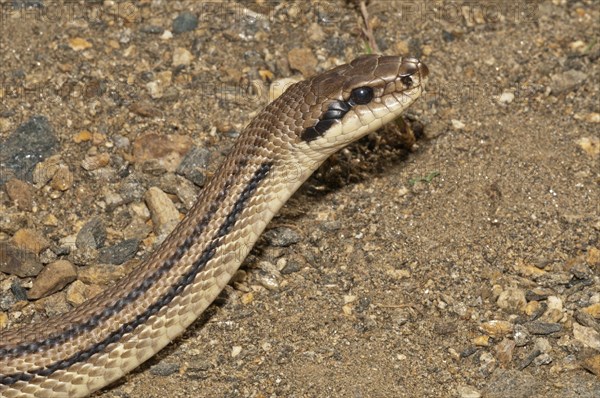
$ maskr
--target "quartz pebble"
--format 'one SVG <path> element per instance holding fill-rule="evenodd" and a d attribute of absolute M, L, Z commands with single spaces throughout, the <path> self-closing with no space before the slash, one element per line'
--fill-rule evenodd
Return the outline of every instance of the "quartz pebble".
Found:
<path fill-rule="evenodd" d="M 600 333 L 592 328 L 583 326 L 576 322 L 573 322 L 573 330 L 574 338 L 585 346 L 592 348 L 600 352 Z"/>
<path fill-rule="evenodd" d="M 499 320 L 493 320 L 484 323 L 480 325 L 480 329 L 492 337 L 501 337 L 505 336 L 513 331 L 513 324 L 507 321 Z"/>
<path fill-rule="evenodd" d="M 151 187 L 146 193 L 144 199 L 150 211 L 154 227 L 154 231 L 157 236 L 158 241 L 161 242 L 176 226 L 179 222 L 179 212 L 171 200 L 166 193 L 156 187 Z"/>
<path fill-rule="evenodd" d="M 515 288 L 509 288 L 502 291 L 499 296 L 497 300 L 497 305 L 501 308 L 505 309 L 513 313 L 519 313 L 524 311 L 527 304 L 525 296 L 525 291 L 521 289 Z"/>
<path fill-rule="evenodd" d="M 468 386 L 459 386 L 457 389 L 458 394 L 460 398 L 479 398 L 482 396 L 480 392 L 476 389 L 474 387 Z"/>

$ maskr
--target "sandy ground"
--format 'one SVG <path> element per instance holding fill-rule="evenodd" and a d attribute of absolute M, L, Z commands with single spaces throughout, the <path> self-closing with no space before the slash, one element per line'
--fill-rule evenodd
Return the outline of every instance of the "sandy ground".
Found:
<path fill-rule="evenodd" d="M 385 145 L 370 145 L 378 139 L 372 136 L 335 159 L 337 174 L 323 171 L 297 193 L 271 225 L 299 235 L 299 242 L 283 248 L 263 239 L 245 264 L 240 279 L 180 338 L 138 370 L 95 396 L 109 397 L 600 397 L 598 313 L 600 272 L 599 61 L 600 4 L 596 1 L 554 2 L 440 2 L 372 1 L 367 8 L 374 37 L 382 53 L 419 56 L 431 69 L 428 92 L 409 112 L 408 119 L 425 130 L 409 155 Z M 109 233 L 107 245 L 119 242 L 131 204 L 109 207 L 107 196 L 122 189 L 125 173 L 145 190 L 156 184 L 162 171 L 134 164 L 131 146 L 147 132 L 190 137 L 190 143 L 212 153 L 204 174 L 210 175 L 240 130 L 267 101 L 247 93 L 245 82 L 313 73 L 350 60 L 369 49 L 359 8 L 352 2 L 218 2 L 146 0 L 134 3 L 91 1 L 69 4 L 41 1 L 1 2 L 0 139 L 5 140 L 32 116 L 45 115 L 60 144 L 55 152 L 72 173 L 67 190 L 39 187 L 32 192 L 35 210 L 20 210 L 3 189 L 0 194 L 0 208 L 6 217 L 20 220 L 0 225 L 0 240 L 10 241 L 21 226 L 38 230 L 53 248 L 95 216 L 102 219 Z M 11 285 L 31 286 L 31 280 L 0 273 L 5 323 L 10 325 L 69 309 L 64 290 L 30 305 L 12 299 Z M 191 12 L 199 22 L 194 30 L 171 34 L 175 18 L 183 12 Z M 91 171 L 83 167 L 85 159 L 106 153 L 108 162 Z M 152 232 L 140 245 L 138 258 L 152 251 Z M 183 66 L 174 65 L 173 56 L 184 56 Z M 80 140 L 82 132 L 90 132 L 94 138 Z M 147 113 L 131 105 L 143 103 Z M 182 214 L 186 207 L 174 200 Z M 61 222 L 47 221 L 50 214 Z"/>

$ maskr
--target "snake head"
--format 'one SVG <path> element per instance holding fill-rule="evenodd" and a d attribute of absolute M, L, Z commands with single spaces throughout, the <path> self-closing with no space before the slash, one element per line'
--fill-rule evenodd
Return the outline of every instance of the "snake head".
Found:
<path fill-rule="evenodd" d="M 297 110 L 302 123 L 297 129 L 298 143 L 323 151 L 328 154 L 373 131 L 396 118 L 421 95 L 429 72 L 425 64 L 414 58 L 405 58 L 394 56 L 367 55 L 356 59 L 350 63 L 339 66 L 313 78 L 299 83 L 288 90 L 294 96 L 302 95 L 303 100 Z"/>

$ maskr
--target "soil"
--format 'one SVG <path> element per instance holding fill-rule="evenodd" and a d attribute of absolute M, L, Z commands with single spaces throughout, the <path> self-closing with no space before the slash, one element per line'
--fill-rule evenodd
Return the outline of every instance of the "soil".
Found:
<path fill-rule="evenodd" d="M 408 154 L 372 135 L 341 154 L 295 195 L 270 227 L 298 234 L 300 242 L 280 247 L 263 238 L 242 267 L 241 275 L 185 334 L 133 373 L 93 396 L 110 397 L 600 397 L 600 339 L 597 308 L 600 301 L 600 171 L 598 154 L 600 117 L 600 4 L 596 1 L 493 2 L 392 2 L 372 0 L 367 6 L 369 26 L 381 53 L 417 56 L 430 67 L 428 91 L 405 116 L 419 138 Z M 106 198 L 121 189 L 125 175 L 146 190 L 156 184 L 163 170 L 141 167 L 129 145 L 148 132 L 189 137 L 191 144 L 212 154 L 203 172 L 209 177 L 244 126 L 266 103 L 264 96 L 248 94 L 248 83 L 319 72 L 371 50 L 359 4 L 351 1 L 309 2 L 92 1 L 66 2 L 1 0 L 0 139 L 5 140 L 32 117 L 45 115 L 60 143 L 56 153 L 73 174 L 67 190 L 35 186 L 30 210 L 19 209 L 4 189 L 0 191 L 1 212 L 19 219 L 19 226 L 3 222 L 0 239 L 8 242 L 23 225 L 38 230 L 56 248 L 62 238 L 74 234 L 90 219 L 99 218 L 108 229 L 108 244 L 120 243 L 129 204 L 109 206 Z M 38 302 L 9 301 L 12 289 L 0 290 L 12 306 L 0 308 L 10 327 L 71 308 L 64 290 Z M 2 285 L 30 287 L 32 279 L 0 274 Z M 108 164 L 86 171 L 84 159 L 108 153 Z M 174 20 L 185 11 L 196 17 L 197 27 L 183 33 L 185 26 Z M 152 251 L 152 232 L 127 267 Z M 184 53 L 192 58 L 174 66 L 173 55 Z M 181 214 L 187 207 L 172 195 Z M 503 330 L 491 320 L 504 322 L 510 330 Z M 60 223 L 44 222 L 52 214 Z M 56 258 L 71 258 L 55 249 Z M 88 131 L 93 139 L 80 139 Z"/>

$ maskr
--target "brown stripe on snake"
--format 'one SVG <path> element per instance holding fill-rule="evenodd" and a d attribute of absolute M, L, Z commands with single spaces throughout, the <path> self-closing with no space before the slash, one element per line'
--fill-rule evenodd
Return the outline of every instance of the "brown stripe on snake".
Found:
<path fill-rule="evenodd" d="M 162 308 L 167 305 L 186 287 L 192 283 L 198 273 L 214 255 L 220 239 L 230 233 L 247 202 L 252 196 L 261 182 L 265 179 L 272 167 L 272 163 L 267 162 L 260 165 L 242 192 L 211 242 L 187 273 L 160 298 L 132 321 L 123 325 L 116 331 L 112 333 L 103 340 L 72 356 L 43 368 L 33 369 L 27 372 L 4 375 L 0 375 L 0 384 L 10 385 L 20 381 L 28 381 L 36 376 L 48 376 L 59 370 L 67 368 L 78 362 L 85 361 L 95 354 L 104 350 L 108 345 L 121 339 L 124 334 L 132 332 L 137 327 L 147 321 L 149 317 L 155 314 Z"/>

